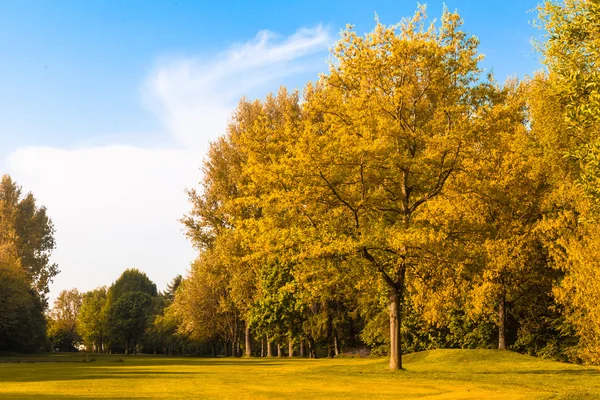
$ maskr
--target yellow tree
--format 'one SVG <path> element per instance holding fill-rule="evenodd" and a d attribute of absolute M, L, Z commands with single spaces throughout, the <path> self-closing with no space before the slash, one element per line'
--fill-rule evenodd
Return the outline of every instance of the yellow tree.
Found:
<path fill-rule="evenodd" d="M 540 44 L 543 60 L 548 68 L 548 74 L 537 79 L 537 90 L 531 98 L 534 132 L 544 139 L 545 149 L 549 154 L 554 153 L 567 160 L 557 163 L 561 168 L 556 171 L 555 189 L 551 200 L 555 212 L 552 218 L 547 219 L 544 229 L 548 238 L 547 245 L 551 252 L 555 265 L 565 273 L 565 278 L 555 290 L 558 299 L 565 308 L 567 320 L 574 326 L 580 338 L 577 355 L 586 361 L 596 363 L 600 362 L 600 342 L 598 334 L 598 324 L 600 313 L 596 305 L 600 279 L 596 262 L 600 255 L 597 251 L 598 231 L 598 215 L 600 199 L 600 74 L 598 67 L 600 60 L 600 3 L 596 0 L 563 0 L 559 1 L 547 1 L 540 6 L 539 26 L 546 31 L 546 41 Z"/>
<path fill-rule="evenodd" d="M 258 274 L 263 266 L 272 265 L 277 256 L 260 245 L 266 242 L 260 238 L 260 222 L 265 216 L 264 207 L 268 205 L 268 192 L 278 183 L 275 176 L 262 167 L 276 165 L 286 148 L 288 128 L 300 120 L 299 93 L 289 93 L 283 88 L 278 94 L 267 96 L 264 102 L 241 100 L 225 135 L 211 145 L 204 167 L 204 174 L 201 191 L 189 191 L 192 209 L 184 221 L 190 238 L 201 254 L 209 251 L 226 280 L 226 292 L 246 324 L 246 355 L 251 355 L 249 314 L 257 290 Z"/>
<path fill-rule="evenodd" d="M 428 24 L 424 6 L 414 16 L 388 28 L 378 22 L 373 32 L 361 38 L 349 27 L 334 48 L 330 71 L 315 86 L 306 88 L 304 111 L 304 131 L 294 147 L 295 157 L 282 161 L 296 178 L 292 192 L 298 214 L 306 216 L 302 248 L 304 258 L 331 257 L 350 262 L 357 268 L 364 269 L 365 280 L 377 285 L 373 278 L 381 278 L 388 301 L 390 330 L 390 369 L 402 369 L 400 333 L 403 301 L 411 280 L 424 279 L 440 270 L 445 263 L 436 248 L 448 237 L 436 224 L 428 204 L 442 194 L 447 183 L 461 168 L 465 150 L 472 140 L 471 120 L 476 117 L 477 104 L 473 93 L 479 78 L 477 40 L 460 30 L 462 22 L 458 14 L 444 10 L 439 26 Z"/>
<path fill-rule="evenodd" d="M 481 134 L 465 166 L 467 173 L 462 175 L 457 189 L 466 195 L 465 206 L 471 210 L 471 219 L 474 225 L 472 231 L 476 233 L 472 239 L 481 244 L 474 250 L 481 255 L 480 265 L 471 273 L 474 286 L 472 297 L 474 310 L 487 313 L 493 310 L 494 319 L 498 327 L 498 349 L 506 349 L 506 325 L 508 313 L 520 304 L 551 290 L 553 273 L 547 266 L 546 255 L 536 231 L 537 224 L 544 215 L 544 202 L 550 190 L 546 169 L 533 135 L 526 125 L 527 118 L 526 95 L 528 84 L 509 80 L 503 88 L 489 86 L 489 101 L 481 107 L 479 117 L 476 123 Z"/>

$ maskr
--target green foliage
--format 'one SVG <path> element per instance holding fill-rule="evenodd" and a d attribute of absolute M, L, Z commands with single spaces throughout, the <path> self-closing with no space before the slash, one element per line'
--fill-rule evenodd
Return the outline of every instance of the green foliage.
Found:
<path fill-rule="evenodd" d="M 103 352 L 104 342 L 108 331 L 106 311 L 107 313 L 107 291 L 106 287 L 101 287 L 94 290 L 87 292 L 82 295 L 82 303 L 77 320 L 77 332 L 81 337 L 85 346 L 89 349 L 99 352 Z"/>
<path fill-rule="evenodd" d="M 48 336 L 51 342 L 53 349 L 58 349 L 61 351 L 75 351 L 81 340 L 81 337 L 77 329 L 77 322 L 79 317 L 79 313 L 82 305 L 82 296 L 76 288 L 69 290 L 63 290 L 56 299 L 53 308 L 50 313 L 48 329 Z"/>
<path fill-rule="evenodd" d="M 0 350 L 25 351 L 33 351 L 41 349 L 45 344 L 46 320 L 43 313 L 46 307 L 46 296 L 49 282 L 58 272 L 55 265 L 49 263 L 48 258 L 54 245 L 52 222 L 46 216 L 45 208 L 38 208 L 32 195 L 21 197 L 21 188 L 6 174 L 0 181 Z"/>
<path fill-rule="evenodd" d="M 38 207 L 32 193 L 22 196 L 22 190 L 8 175 L 4 175 L 0 182 L 0 200 L 3 204 L 1 224 L 11 223 L 15 229 L 13 239 L 22 266 L 26 271 L 32 287 L 44 301 L 49 289 L 49 285 L 59 271 L 56 264 L 50 263 L 49 258 L 55 246 L 54 235 L 54 228 L 52 222 L 47 216 L 45 207 Z"/>
<path fill-rule="evenodd" d="M 125 343 L 125 354 L 129 353 L 130 349 L 136 350 L 136 346 L 151 323 L 154 315 L 154 299 L 147 293 L 139 291 L 124 292 L 111 306 L 109 317 L 108 316 L 109 331 L 113 338 L 124 341 Z"/>
<path fill-rule="evenodd" d="M 158 294 L 156 286 L 145 274 L 137 269 L 126 269 L 109 289 L 109 294 L 112 301 L 118 301 L 120 297 L 129 292 L 142 292 L 154 297 Z"/>

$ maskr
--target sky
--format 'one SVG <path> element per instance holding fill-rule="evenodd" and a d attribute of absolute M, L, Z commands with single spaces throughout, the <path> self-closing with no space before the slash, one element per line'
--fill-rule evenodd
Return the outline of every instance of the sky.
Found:
<path fill-rule="evenodd" d="M 241 97 L 262 98 L 282 85 L 298 90 L 327 70 L 328 50 L 348 23 L 361 34 L 372 30 L 376 13 L 383 24 L 393 24 L 413 14 L 418 3 L 404 0 L 338 1 L 247 1 L 119 0 L 65 1 L 3 0 L 0 4 L 0 174 L 9 173 L 27 192 L 32 191 L 40 204 L 46 206 L 55 226 L 57 246 L 52 257 L 61 270 L 51 287 L 51 300 L 62 290 L 74 287 L 84 291 L 114 282 L 125 268 L 142 269 L 162 290 L 176 274 L 185 274 L 196 253 L 185 237 L 180 219 L 190 208 L 185 189 L 200 187 L 202 162 L 209 143 L 224 133 L 229 116 Z M 481 66 L 502 82 L 513 75 L 522 78 L 542 68 L 530 40 L 540 34 L 534 27 L 536 0 L 445 0 L 448 9 L 457 9 L 464 20 L 464 30 L 480 38 L 479 51 L 486 56 Z M 442 1 L 429 1 L 427 11 L 432 18 L 441 16 Z"/>

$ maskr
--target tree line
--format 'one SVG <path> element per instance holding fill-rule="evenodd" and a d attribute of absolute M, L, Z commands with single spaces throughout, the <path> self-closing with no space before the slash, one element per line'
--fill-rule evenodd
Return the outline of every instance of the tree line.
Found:
<path fill-rule="evenodd" d="M 156 284 L 149 279 L 146 274 L 136 269 L 128 269 L 108 288 L 104 286 L 81 294 L 77 289 L 65 290 L 60 292 L 49 315 L 48 334 L 51 350 L 64 352 L 82 350 L 99 353 L 114 353 L 135 354 L 139 352 L 159 354 L 188 353 L 197 353 L 197 350 L 187 348 L 188 344 L 178 337 L 176 323 L 163 313 L 173 302 L 174 294 L 181 282 L 181 276 L 176 276 L 169 284 L 164 292 L 158 292 Z"/>
<path fill-rule="evenodd" d="M 569 0 L 541 4 L 537 23 L 546 33 L 546 39 L 536 44 L 546 68 L 523 80 L 511 79 L 501 84 L 481 72 L 477 38 L 463 31 L 461 17 L 445 9 L 439 22 L 429 22 L 424 7 L 394 27 L 377 22 L 374 31 L 361 37 L 349 26 L 331 51 L 330 71 L 305 87 L 301 95 L 283 88 L 261 101 L 241 100 L 224 135 L 212 144 L 206 158 L 200 190 L 189 191 L 193 210 L 182 220 L 199 255 L 171 305 L 183 324 L 178 328 L 199 340 L 230 343 L 233 355 L 242 346 L 249 356 L 258 342 L 272 355 L 271 345 L 290 355 L 295 351 L 333 355 L 365 344 L 373 352 L 390 356 L 390 369 L 402 368 L 401 353 L 437 347 L 498 348 L 564 360 L 595 363 L 599 361 L 598 244 L 600 77 L 598 72 L 600 13 L 599 2 Z"/>
<path fill-rule="evenodd" d="M 332 49 L 329 72 L 299 92 L 283 88 L 261 100 L 241 99 L 223 136 L 211 144 L 205 160 L 200 188 L 188 191 L 192 208 L 182 221 L 199 255 L 184 278 L 176 278 L 164 294 L 139 270 L 127 270 L 112 286 L 81 294 L 75 291 L 61 293 L 50 315 L 49 333 L 60 350 L 80 342 L 94 351 L 178 353 L 244 356 L 335 356 L 371 354 L 389 356 L 391 369 L 402 368 L 402 353 L 434 348 L 499 348 L 571 362 L 600 363 L 600 341 L 598 207 L 600 200 L 600 37 L 600 2 L 593 0 L 563 0 L 542 3 L 536 23 L 547 33 L 544 40 L 536 44 L 546 69 L 522 80 L 510 79 L 502 85 L 481 70 L 477 38 L 463 31 L 460 15 L 445 8 L 438 22 L 428 20 L 425 7 L 393 27 L 377 22 L 373 31 L 361 37 L 349 26 Z"/>

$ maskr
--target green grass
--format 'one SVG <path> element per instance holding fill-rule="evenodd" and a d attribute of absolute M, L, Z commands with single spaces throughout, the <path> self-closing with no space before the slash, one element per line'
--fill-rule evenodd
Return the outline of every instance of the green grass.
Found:
<path fill-rule="evenodd" d="M 387 370 L 387 359 L 253 359 L 128 356 L 93 356 L 96 362 L 84 363 L 85 356 L 81 354 L 20 357 L 0 357 L 0 399 L 34 398 L 39 399 L 109 398 L 114 399 L 137 398 L 213 398 L 248 399 L 281 398 L 308 399 L 320 398 L 367 399 L 594 399 L 600 399 L 600 369 L 542 360 L 513 353 L 488 350 L 436 350 L 404 356 L 405 370 L 394 372 Z M 114 362 L 120 358 L 125 362 Z"/>

